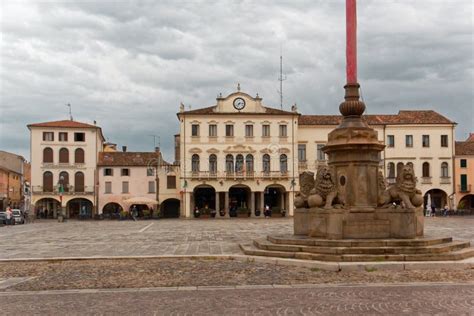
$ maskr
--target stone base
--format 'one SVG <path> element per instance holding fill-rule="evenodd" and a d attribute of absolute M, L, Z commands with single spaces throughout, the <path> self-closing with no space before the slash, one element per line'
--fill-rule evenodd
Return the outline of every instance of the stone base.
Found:
<path fill-rule="evenodd" d="M 294 215 L 294 234 L 320 238 L 333 239 L 369 239 L 392 238 L 414 238 L 423 236 L 424 217 L 422 208 L 413 209 L 391 208 L 379 208 L 372 210 L 344 209 L 330 209 L 313 208 L 309 209 L 296 209 Z"/>

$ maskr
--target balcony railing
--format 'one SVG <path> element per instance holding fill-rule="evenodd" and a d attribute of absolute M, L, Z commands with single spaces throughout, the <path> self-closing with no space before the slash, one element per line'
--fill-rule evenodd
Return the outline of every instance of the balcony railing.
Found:
<path fill-rule="evenodd" d="M 308 166 L 306 159 L 305 161 L 300 161 L 298 162 L 298 166 L 299 170 L 305 170 L 309 167 Z"/>
<path fill-rule="evenodd" d="M 467 184 L 469 185 L 458 185 L 458 191 L 461 193 L 467 193 L 471 192 L 471 184 Z"/>
<path fill-rule="evenodd" d="M 288 172 L 274 171 L 263 171 L 259 173 L 252 171 L 240 171 L 220 172 L 198 171 L 194 171 L 187 174 L 191 179 L 200 180 L 226 179 L 231 180 L 237 180 L 241 179 L 245 180 L 250 179 L 280 179 L 289 177 Z"/>
<path fill-rule="evenodd" d="M 451 182 L 451 177 L 441 177 L 440 180 L 440 184 L 450 184 Z"/>
<path fill-rule="evenodd" d="M 422 177 L 421 180 L 421 184 L 431 184 L 432 182 L 431 177 Z"/>
<path fill-rule="evenodd" d="M 64 188 L 63 196 L 64 195 L 76 195 L 93 194 L 94 190 L 93 186 L 87 186 L 75 188 L 71 185 L 70 185 Z M 49 194 L 58 195 L 60 194 L 59 189 L 60 188 L 56 186 L 51 189 L 51 190 L 42 186 L 33 186 L 32 189 L 33 194 L 45 194 L 45 195 Z"/>

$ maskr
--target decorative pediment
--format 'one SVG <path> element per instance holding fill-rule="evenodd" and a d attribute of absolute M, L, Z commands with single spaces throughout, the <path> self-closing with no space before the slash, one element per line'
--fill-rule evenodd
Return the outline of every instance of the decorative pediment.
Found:
<path fill-rule="evenodd" d="M 246 125 L 252 125 L 256 123 L 250 120 L 248 120 L 243 123 Z"/>
<path fill-rule="evenodd" d="M 210 154 L 215 154 L 219 153 L 219 150 L 215 148 L 211 148 L 205 151 Z"/>
<path fill-rule="evenodd" d="M 189 151 L 189 153 L 195 154 L 202 153 L 202 150 L 200 148 L 194 147 L 195 148 L 191 148 Z"/>
<path fill-rule="evenodd" d="M 210 120 L 212 121 L 208 121 L 207 124 L 212 125 L 210 124 L 217 125 L 218 123 L 218 122 L 214 120 Z"/>
<path fill-rule="evenodd" d="M 247 146 L 240 144 L 238 144 L 233 146 L 229 146 L 222 152 L 227 153 L 255 153 L 256 151 L 251 146 Z"/>
<path fill-rule="evenodd" d="M 283 125 L 287 125 L 290 123 L 287 121 L 281 120 L 283 121 L 279 121 L 278 124 Z"/>
<path fill-rule="evenodd" d="M 271 125 L 271 122 L 267 120 L 263 121 L 260 123 L 263 125 Z"/>
<path fill-rule="evenodd" d="M 272 152 L 269 148 L 265 148 L 261 150 L 260 149 L 260 153 L 265 154 L 271 154 Z"/>
<path fill-rule="evenodd" d="M 197 120 L 193 120 L 192 122 L 191 120 L 191 124 L 201 124 L 201 122 Z"/>
<path fill-rule="evenodd" d="M 233 125 L 236 123 L 234 121 L 228 120 L 224 122 L 226 125 Z"/>
<path fill-rule="evenodd" d="M 280 148 L 278 151 L 279 154 L 286 154 L 290 153 L 290 150 L 287 148 Z"/>

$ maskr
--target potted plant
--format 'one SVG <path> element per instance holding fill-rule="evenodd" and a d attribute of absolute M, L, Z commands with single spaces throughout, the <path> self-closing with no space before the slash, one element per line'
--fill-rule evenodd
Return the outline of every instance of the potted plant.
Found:
<path fill-rule="evenodd" d="M 201 214 L 200 210 L 196 207 L 194 210 L 194 216 L 195 218 L 199 218 Z"/>
<path fill-rule="evenodd" d="M 226 213 L 225 209 L 221 209 L 219 212 L 220 216 L 223 217 L 227 214 Z"/>
<path fill-rule="evenodd" d="M 150 211 L 146 209 L 144 210 L 143 211 L 143 215 L 144 219 L 149 219 L 150 217 Z"/>
<path fill-rule="evenodd" d="M 250 215 L 249 209 L 248 209 L 245 207 L 240 207 L 239 209 L 238 207 L 237 213 L 238 217 L 249 217 Z"/>
<path fill-rule="evenodd" d="M 126 212 L 127 211 L 121 210 L 119 214 L 120 214 L 120 220 L 124 220 L 128 217 L 128 213 Z"/>

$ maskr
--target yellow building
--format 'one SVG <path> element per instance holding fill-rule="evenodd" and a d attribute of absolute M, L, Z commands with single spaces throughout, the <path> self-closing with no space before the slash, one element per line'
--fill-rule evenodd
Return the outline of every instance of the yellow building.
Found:
<path fill-rule="evenodd" d="M 472 190 L 474 189 L 474 133 L 471 133 L 467 140 L 462 142 L 456 142 L 455 171 L 454 170 L 455 178 L 456 201 L 458 201 L 458 209 L 474 209 L 474 195 Z"/>

